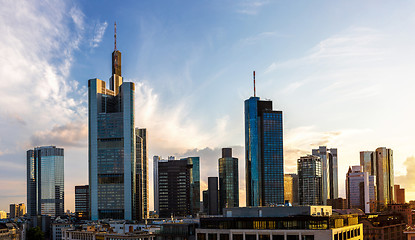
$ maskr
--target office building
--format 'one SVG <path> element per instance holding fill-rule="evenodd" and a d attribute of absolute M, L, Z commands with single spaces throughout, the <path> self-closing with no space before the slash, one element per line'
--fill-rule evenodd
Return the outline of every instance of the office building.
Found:
<path fill-rule="evenodd" d="M 218 186 L 218 177 L 208 177 L 208 215 L 218 215 L 219 213 L 219 200 L 218 193 L 219 195 Z"/>
<path fill-rule="evenodd" d="M 404 204 L 405 202 L 405 190 L 404 188 L 400 188 L 400 185 L 394 185 L 394 192 L 395 198 L 394 196 L 395 202 L 395 203 L 400 204 Z"/>
<path fill-rule="evenodd" d="M 233 208 L 225 209 L 223 216 L 200 218 L 200 226 L 196 231 L 196 240 L 208 240 L 212 239 L 221 240 L 227 240 L 231 239 L 236 240 L 314 240 L 321 239 L 344 240 L 363 240 L 363 225 L 358 223 L 358 217 L 355 215 L 332 215 L 332 209 L 328 206 L 298 206 L 296 207 L 259 207 Z"/>
<path fill-rule="evenodd" d="M 208 198 L 208 190 L 204 190 L 202 193 L 203 203 L 203 212 L 204 214 L 208 214 L 209 199 Z"/>
<path fill-rule="evenodd" d="M 135 204 L 136 208 L 135 213 L 136 217 L 134 219 L 139 220 L 147 219 L 149 215 L 148 206 L 148 197 L 149 199 L 148 190 L 148 172 L 147 137 L 147 133 L 146 129 L 142 129 L 136 128 L 136 189 L 136 193 Z"/>
<path fill-rule="evenodd" d="M 91 216 L 91 220 L 107 219 L 105 218 L 132 220 L 134 219 L 136 188 L 136 153 L 134 119 L 134 97 L 135 85 L 131 82 L 123 82 L 123 78 L 121 74 L 121 52 L 115 47 L 112 56 L 112 75 L 109 80 L 109 88 L 107 88 L 106 82 L 98 79 L 90 79 L 88 82 L 88 112 L 89 176 Z"/>
<path fill-rule="evenodd" d="M 153 186 L 154 204 L 154 211 L 157 213 L 159 213 L 159 194 L 158 173 L 158 162 L 160 161 L 160 157 L 158 156 L 153 156 Z"/>
<path fill-rule="evenodd" d="M 327 203 L 327 199 L 338 199 L 338 169 L 337 148 L 326 149 L 328 148 L 325 146 L 321 146 L 317 149 L 312 149 L 312 155 L 320 157 L 322 165 L 322 196 L 323 204 L 326 205 Z"/>
<path fill-rule="evenodd" d="M 285 202 L 288 202 L 293 205 L 298 205 L 298 184 L 299 186 L 298 179 L 298 175 L 296 174 L 284 174 L 284 198 Z"/>
<path fill-rule="evenodd" d="M 302 157 L 297 160 L 297 166 L 299 186 L 299 205 L 323 205 L 322 194 L 322 166 L 320 157 L 312 155 Z"/>
<path fill-rule="evenodd" d="M 21 204 L 10 204 L 10 218 L 14 218 L 23 217 L 26 213 L 26 208 L 24 203 L 19 203 Z"/>
<path fill-rule="evenodd" d="M 179 160 L 174 160 L 173 157 L 169 157 L 170 160 L 158 161 L 158 190 L 159 216 L 162 217 L 181 216 L 196 215 L 200 209 L 200 205 L 196 212 L 194 212 L 195 208 L 192 205 L 192 196 L 199 196 L 201 194 L 192 193 L 192 191 L 200 191 L 200 188 L 191 188 L 192 178 L 196 175 L 200 175 L 200 173 L 195 173 L 196 170 L 193 169 L 193 162 L 196 166 L 196 158 L 186 158 Z M 200 197 L 198 198 L 198 204 L 200 204 Z"/>
<path fill-rule="evenodd" d="M 232 157 L 232 148 L 222 148 L 222 157 L 218 159 L 219 179 L 219 213 L 222 213 L 222 208 L 233 207 L 239 207 L 239 185 L 238 162 L 238 158 Z"/>
<path fill-rule="evenodd" d="M 376 148 L 376 151 L 364 151 L 360 152 L 360 163 L 363 167 L 363 171 L 367 172 L 371 175 L 375 176 L 376 194 L 376 202 L 378 210 L 382 210 L 386 209 L 387 205 L 395 202 L 394 197 L 394 181 L 393 158 L 393 151 L 384 147 Z"/>
<path fill-rule="evenodd" d="M 38 215 L 47 215 L 53 218 L 55 217 L 64 215 L 64 149 L 53 146 L 46 146 L 42 147 L 37 147 L 32 150 L 27 150 L 27 209 L 29 217 L 34 217 Z"/>
<path fill-rule="evenodd" d="M 190 192 L 191 210 L 190 210 L 193 216 L 196 216 L 197 212 L 198 214 L 200 210 L 200 158 L 198 157 L 187 157 L 180 160 L 185 160 L 189 163 L 188 164 L 192 166 L 190 170 Z"/>
<path fill-rule="evenodd" d="M 89 205 L 90 207 L 89 200 L 89 186 L 87 185 L 83 185 L 81 186 L 75 186 L 75 214 L 78 219 L 85 220 L 89 220 L 89 209 L 90 211 Z"/>
<path fill-rule="evenodd" d="M 7 217 L 7 213 L 4 211 L 0 210 L 0 219 L 6 219 Z"/>
<path fill-rule="evenodd" d="M 393 151 L 384 147 L 380 147 L 382 148 L 377 148 L 375 152 L 376 156 L 376 172 L 378 173 L 376 176 L 377 195 L 378 209 L 381 210 L 385 209 L 388 204 L 394 203 L 394 193 L 393 189 L 394 185 L 394 180 L 393 157 Z"/>
<path fill-rule="evenodd" d="M 280 204 L 284 204 L 284 182 L 283 137 L 283 120 L 282 111 L 274 111 L 272 108 L 272 101 L 268 100 L 260 100 L 260 98 L 255 96 L 245 100 L 245 123 L 246 175 L 246 206 L 266 206 Z"/>
<path fill-rule="evenodd" d="M 375 211 L 375 206 L 376 201 L 375 194 L 375 182 L 374 177 L 367 172 L 363 172 L 363 166 L 359 165 L 350 167 L 346 175 L 346 197 L 348 204 L 347 204 L 349 208 L 358 208 L 366 213 L 370 213 Z"/>

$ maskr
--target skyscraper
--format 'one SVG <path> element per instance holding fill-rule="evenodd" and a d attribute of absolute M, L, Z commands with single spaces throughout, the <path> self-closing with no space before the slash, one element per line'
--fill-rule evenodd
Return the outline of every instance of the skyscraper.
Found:
<path fill-rule="evenodd" d="M 75 186 L 75 212 L 76 216 L 78 219 L 87 220 L 89 219 L 89 186 L 87 185 L 83 185 L 81 186 Z"/>
<path fill-rule="evenodd" d="M 218 194 L 219 193 L 218 188 L 218 177 L 208 177 L 208 215 L 218 215 L 219 213 L 218 205 L 219 201 Z"/>
<path fill-rule="evenodd" d="M 135 213 L 136 217 L 134 218 L 137 220 L 142 220 L 148 218 L 148 168 L 147 145 L 147 133 L 146 129 L 142 129 L 136 128 L 135 132 L 136 136 L 136 193 L 135 204 L 136 208 Z"/>
<path fill-rule="evenodd" d="M 33 217 L 39 215 L 48 215 L 52 217 L 63 216 L 64 214 L 64 150 L 61 148 L 57 148 L 54 146 L 47 146 L 43 147 L 37 147 L 33 150 L 27 150 L 27 200 L 28 216 Z"/>
<path fill-rule="evenodd" d="M 381 210 L 385 208 L 387 204 L 394 203 L 394 193 L 393 189 L 394 185 L 394 180 L 393 157 L 393 151 L 384 147 L 381 147 L 376 149 L 375 153 L 376 157 L 376 173 L 377 173 L 376 177 L 378 208 Z"/>
<path fill-rule="evenodd" d="M 136 189 L 136 153 L 134 121 L 134 97 L 135 85 L 131 82 L 124 82 L 121 73 L 121 52 L 117 50 L 116 45 L 112 55 L 112 75 L 109 81 L 109 89 L 107 89 L 104 81 L 97 79 L 90 79 L 88 82 L 88 115 L 89 133 L 88 137 L 89 147 L 89 175 L 90 197 L 91 220 L 95 220 L 108 218 L 117 219 L 133 220 L 134 216 Z"/>
<path fill-rule="evenodd" d="M 222 148 L 222 157 L 218 159 L 219 171 L 219 192 L 220 190 L 219 197 L 219 213 L 222 213 L 222 209 L 226 207 L 239 207 L 239 185 L 238 162 L 238 158 L 232 157 L 232 148 Z"/>
<path fill-rule="evenodd" d="M 300 158 L 297 162 L 298 177 L 299 185 L 299 205 L 322 205 L 323 202 L 322 197 L 322 166 L 320 157 L 312 155 L 308 155 Z"/>
<path fill-rule="evenodd" d="M 259 97 L 251 97 L 245 101 L 245 135 L 246 179 L 246 206 L 264 206 L 284 203 L 284 182 L 283 149 L 283 126 L 282 111 L 276 111 L 272 110 L 272 101 L 268 100 L 260 100 Z"/>
<path fill-rule="evenodd" d="M 352 166 L 348 171 L 346 175 L 346 197 L 349 208 L 358 208 L 367 213 L 375 211 L 375 200 L 376 202 L 375 193 L 375 184 L 374 177 L 367 172 L 363 172 L 363 166 Z"/>
<path fill-rule="evenodd" d="M 337 152 L 336 148 L 327 149 L 327 146 L 321 146 L 317 149 L 312 149 L 312 155 L 320 157 L 322 165 L 322 196 L 323 204 L 327 206 L 327 199 L 338 199 L 338 169 Z"/>
<path fill-rule="evenodd" d="M 395 198 L 394 196 L 395 202 L 395 203 L 400 204 L 405 204 L 405 190 L 404 188 L 400 188 L 400 185 L 394 185 L 394 190 Z"/>
<path fill-rule="evenodd" d="M 293 205 L 298 205 L 298 190 L 299 192 L 298 185 L 298 175 L 296 174 L 284 174 L 284 200 L 287 201 Z"/>
<path fill-rule="evenodd" d="M 201 175 L 198 172 L 198 157 L 186 158 L 175 161 L 173 157 L 169 157 L 169 160 L 162 160 L 158 161 L 158 193 L 159 217 L 181 216 L 196 215 L 200 209 L 200 192 L 200 187 L 197 187 L 196 181 L 192 180 Z M 198 202 L 197 206 L 194 206 L 196 198 L 199 198 L 197 201 Z M 196 166 L 195 170 L 192 166 Z M 197 190 L 199 194 L 195 193 Z"/>
<path fill-rule="evenodd" d="M 186 160 L 192 167 L 190 170 L 190 189 L 191 195 L 190 193 L 191 209 L 191 214 L 195 216 L 200 210 L 200 158 L 198 157 L 187 157 L 180 160 Z"/>
<path fill-rule="evenodd" d="M 387 204 L 395 203 L 394 194 L 394 180 L 393 157 L 393 151 L 384 147 L 376 148 L 376 151 L 364 151 L 360 152 L 360 163 L 363 167 L 363 170 L 371 175 L 375 176 L 376 182 L 375 180 L 377 207 L 379 211 L 385 209 Z"/>
<path fill-rule="evenodd" d="M 158 156 L 153 156 L 153 179 L 154 203 L 154 211 L 158 213 L 159 213 L 159 191 L 158 174 L 158 162 L 160 161 L 160 157 Z"/>

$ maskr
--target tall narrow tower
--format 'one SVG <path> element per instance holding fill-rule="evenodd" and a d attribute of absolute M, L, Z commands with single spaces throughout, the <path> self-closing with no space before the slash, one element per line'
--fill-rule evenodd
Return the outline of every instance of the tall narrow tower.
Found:
<path fill-rule="evenodd" d="M 283 152 L 283 124 L 282 111 L 274 111 L 272 108 L 272 101 L 268 100 L 262 100 L 255 96 L 245 100 L 245 141 L 246 173 L 246 206 L 266 206 L 284 203 L 284 175 Z"/>
<path fill-rule="evenodd" d="M 134 217 L 136 186 L 136 161 L 134 121 L 134 95 L 135 85 L 131 82 L 123 82 L 121 74 L 121 52 L 116 49 L 116 26 L 115 24 L 115 48 L 112 54 L 112 75 L 109 80 L 110 85 L 108 90 L 104 81 L 95 78 L 88 81 L 88 114 L 89 134 L 88 138 L 89 148 L 89 175 L 91 220 L 105 219 L 106 218 L 132 220 Z"/>

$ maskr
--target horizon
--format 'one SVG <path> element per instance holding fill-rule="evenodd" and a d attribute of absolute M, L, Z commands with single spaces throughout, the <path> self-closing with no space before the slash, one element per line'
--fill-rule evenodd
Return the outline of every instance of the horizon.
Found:
<path fill-rule="evenodd" d="M 360 165 L 360 151 L 375 151 L 379 146 L 394 150 L 395 183 L 406 189 L 406 201 L 415 200 L 415 187 L 410 172 L 415 170 L 415 129 L 413 125 L 415 114 L 410 108 L 415 102 L 413 91 L 415 87 L 415 47 L 411 45 L 415 37 L 411 30 L 415 25 L 415 3 L 408 1 L 393 4 L 383 0 L 375 4 L 352 1 L 341 3 L 326 1 L 298 4 L 286 1 L 278 2 L 257 0 L 234 3 L 217 1 L 202 3 L 172 1 L 167 3 L 130 1 L 114 4 L 110 1 L 73 2 L 69 3 L 63 1 L 36 3 L 30 1 L 5 3 L 0 15 L 2 21 L 0 47 L 5 56 L 0 67 L 1 87 L 0 110 L 0 210 L 9 211 L 9 204 L 26 202 L 26 151 L 37 146 L 53 145 L 65 149 L 65 208 L 74 211 L 74 185 L 88 185 L 87 122 L 87 81 L 92 78 L 107 79 L 111 74 L 111 55 L 114 43 L 112 23 L 117 22 L 117 49 L 121 50 L 124 82 L 135 82 L 135 126 L 148 130 L 149 202 L 153 210 L 152 156 L 200 157 L 201 192 L 207 188 L 207 177 L 218 176 L 217 163 L 222 148 L 232 147 L 234 156 L 239 160 L 240 205 L 245 206 L 245 174 L 243 102 L 254 94 L 252 70 L 256 72 L 255 87 L 257 98 L 273 100 L 273 109 L 283 111 L 284 173 L 296 173 L 296 160 L 320 146 L 338 149 L 339 197 L 345 197 L 344 181 L 349 166 Z"/>

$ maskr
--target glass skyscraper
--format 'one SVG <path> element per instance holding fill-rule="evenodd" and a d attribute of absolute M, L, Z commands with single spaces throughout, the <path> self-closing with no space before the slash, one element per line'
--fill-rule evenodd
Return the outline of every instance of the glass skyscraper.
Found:
<path fill-rule="evenodd" d="M 312 149 L 312 155 L 320 157 L 322 165 L 322 200 L 324 205 L 327 205 L 327 199 L 338 199 L 338 167 L 337 148 L 326 149 L 328 148 L 325 146 L 321 146 L 317 149 Z"/>
<path fill-rule="evenodd" d="M 149 211 L 148 210 L 148 168 L 147 145 L 147 129 L 142 129 L 136 128 L 136 197 L 135 199 L 136 203 L 135 220 L 142 220 L 148 218 Z"/>
<path fill-rule="evenodd" d="M 299 191 L 299 205 L 322 205 L 323 202 L 322 197 L 322 165 L 320 157 L 312 155 L 301 157 L 297 160 L 297 164 Z"/>
<path fill-rule="evenodd" d="M 238 170 L 238 158 L 232 157 L 232 148 L 222 148 L 222 157 L 218 159 L 219 171 L 219 213 L 222 213 L 223 208 L 230 207 L 228 208 L 235 207 L 239 207 L 239 182 L 238 175 L 239 177 Z"/>
<path fill-rule="evenodd" d="M 106 88 L 106 82 L 98 79 L 90 79 L 88 82 L 88 90 L 89 158 L 89 175 L 91 220 L 95 220 L 108 218 L 117 219 L 133 220 L 135 209 L 136 185 L 136 144 L 134 122 L 134 97 L 135 85 L 131 82 L 124 82 L 121 73 L 121 52 L 115 49 L 112 55 L 112 75 L 109 82 L 109 89 Z"/>
<path fill-rule="evenodd" d="M 63 216 L 64 214 L 64 150 L 61 148 L 57 148 L 54 146 L 47 146 L 43 147 L 38 147 L 33 150 L 27 150 L 27 203 L 28 215 L 31 217 L 39 215 L 48 215 L 52 217 Z"/>
<path fill-rule="evenodd" d="M 272 110 L 272 101 L 266 100 L 260 100 L 259 97 L 251 97 L 245 101 L 245 135 L 246 179 L 246 202 L 247 206 L 266 206 L 284 203 L 284 177 L 283 154 L 283 124 L 282 111 L 276 111 Z"/>
<path fill-rule="evenodd" d="M 348 205 L 348 208 L 358 208 L 367 213 L 375 211 L 375 188 L 374 177 L 367 172 L 363 172 L 363 166 L 350 166 L 346 176 L 346 197 Z"/>
<path fill-rule="evenodd" d="M 180 160 L 187 160 L 188 164 L 193 166 L 190 170 L 190 189 L 191 213 L 194 217 L 200 210 L 200 158 L 198 157 L 188 157 Z"/>

